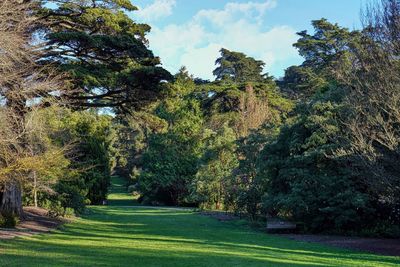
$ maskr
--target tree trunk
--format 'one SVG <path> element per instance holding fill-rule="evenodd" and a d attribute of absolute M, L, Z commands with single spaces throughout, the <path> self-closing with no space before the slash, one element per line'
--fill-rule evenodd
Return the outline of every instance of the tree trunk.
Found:
<path fill-rule="evenodd" d="M 33 174 L 33 195 L 34 201 L 34 205 L 37 209 L 38 205 L 37 192 L 38 191 L 37 188 L 37 175 L 36 171 L 33 171 L 32 176 Z"/>
<path fill-rule="evenodd" d="M 22 195 L 21 186 L 19 182 L 15 180 L 11 180 L 13 181 L 6 182 L 4 186 L 3 196 L 1 202 L 0 209 L 0 213 L 7 216 L 16 216 L 20 218 L 23 216 L 22 201 Z"/>

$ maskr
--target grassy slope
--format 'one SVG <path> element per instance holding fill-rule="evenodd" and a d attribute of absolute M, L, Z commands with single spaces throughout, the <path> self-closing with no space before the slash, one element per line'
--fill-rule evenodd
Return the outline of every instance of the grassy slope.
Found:
<path fill-rule="evenodd" d="M 201 216 L 189 211 L 164 208 L 107 206 L 109 207 L 90 207 L 90 214 L 79 220 L 52 234 L 17 239 L 9 241 L 0 241 L 0 266 L 135 266 L 156 267 L 203 266 L 208 267 L 241 266 L 399 266 L 400 258 L 379 256 L 365 253 L 353 252 L 311 244 L 296 242 L 256 232 L 234 223 L 222 223 L 210 218 Z M 111 204 L 123 203 L 118 200 L 116 195 L 111 195 Z M 114 189 L 117 193 L 127 201 L 132 201 L 121 191 Z"/>

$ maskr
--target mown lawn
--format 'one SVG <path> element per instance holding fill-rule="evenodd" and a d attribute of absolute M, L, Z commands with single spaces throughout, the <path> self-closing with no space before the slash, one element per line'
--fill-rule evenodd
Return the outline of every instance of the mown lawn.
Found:
<path fill-rule="evenodd" d="M 133 198 L 130 194 L 127 194 L 126 184 L 126 180 L 124 178 L 117 176 L 113 176 L 112 179 L 112 183 L 110 187 L 109 188 L 108 203 L 107 204 L 111 206 L 134 206 L 138 205 L 137 200 Z"/>
<path fill-rule="evenodd" d="M 387 257 L 326 247 L 315 244 L 296 242 L 254 231 L 236 222 L 220 222 L 212 218 L 202 216 L 190 211 L 164 208 L 103 206 L 89 208 L 90 213 L 72 224 L 66 225 L 63 229 L 50 234 L 17 239 L 6 241 L 0 241 L 0 266 L 126 266 L 161 267 L 166 266 L 177 267 L 182 266 L 189 267 L 202 266 L 206 267 L 241 266 L 361 266 L 400 266 L 400 257 Z"/>

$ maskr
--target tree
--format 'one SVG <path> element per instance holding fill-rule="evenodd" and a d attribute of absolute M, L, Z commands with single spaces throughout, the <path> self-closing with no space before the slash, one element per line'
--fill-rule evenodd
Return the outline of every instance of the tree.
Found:
<path fill-rule="evenodd" d="M 350 48 L 354 38 L 358 36 L 360 32 L 354 31 L 350 31 L 346 28 L 341 27 L 337 24 L 333 24 L 324 19 L 311 21 L 315 31 L 312 36 L 306 31 L 302 31 L 297 34 L 301 37 L 293 46 L 298 49 L 299 53 L 305 60 L 302 65 L 306 67 L 310 67 L 318 71 L 318 70 L 326 72 L 328 71 L 333 74 L 339 69 L 348 67 L 351 62 L 350 59 Z"/>
<path fill-rule="evenodd" d="M 297 117 L 283 127 L 276 140 L 266 145 L 261 154 L 259 175 L 263 177 L 266 188 L 266 194 L 264 200 L 264 207 L 270 215 L 286 217 L 295 221 L 303 223 L 306 230 L 311 231 L 321 231 L 329 229 L 355 230 L 367 222 L 369 217 L 374 211 L 370 205 L 370 201 L 360 180 L 346 167 L 347 161 L 335 156 L 335 151 L 340 148 L 340 142 L 341 130 L 338 118 L 341 105 L 328 101 L 318 101 L 311 104 Z"/>
<path fill-rule="evenodd" d="M 240 137 L 248 136 L 251 130 L 257 129 L 262 125 L 268 120 L 272 120 L 273 116 L 269 105 L 267 97 L 263 97 L 257 98 L 253 86 L 249 84 L 245 87 L 245 92 L 242 93 L 240 100 L 239 109 L 240 107 L 239 115 L 239 119 L 236 125 L 235 129 Z"/>
<path fill-rule="evenodd" d="M 154 105 L 147 109 L 139 112 L 134 112 L 130 115 L 121 115 L 116 117 L 113 123 L 113 127 L 117 133 L 117 137 L 114 145 L 116 161 L 116 166 L 115 171 L 121 176 L 130 178 L 130 183 L 135 184 L 142 168 L 142 161 L 143 155 L 148 145 L 148 139 L 151 134 L 160 133 L 167 127 L 167 123 L 163 120 L 154 114 Z"/>
<path fill-rule="evenodd" d="M 162 81 L 172 79 L 171 75 L 159 65 L 160 61 L 147 47 L 146 33 L 151 29 L 148 25 L 136 23 L 130 19 L 126 12 L 138 10 L 127 0 L 75 0 L 71 1 L 57 0 L 48 0 L 43 2 L 40 12 L 42 20 L 48 22 L 43 29 L 48 42 L 46 54 L 42 57 L 42 62 L 55 64 L 60 72 L 69 76 L 72 89 L 66 94 L 74 106 L 81 107 L 112 107 L 117 111 L 124 112 L 142 107 L 159 96 L 162 87 Z"/>
<path fill-rule="evenodd" d="M 314 32 L 312 35 L 305 31 L 298 32 L 300 38 L 293 46 L 298 49 L 300 55 L 304 57 L 304 61 L 302 65 L 289 67 L 285 72 L 284 80 L 279 83 L 282 89 L 297 97 L 307 98 L 320 91 L 328 90 L 331 85 L 335 86 L 341 75 L 350 69 L 353 61 L 352 57 L 351 48 L 354 44 L 358 42 L 360 33 L 357 31 L 350 31 L 346 28 L 341 27 L 337 24 L 333 24 L 324 19 L 312 21 Z"/>
<path fill-rule="evenodd" d="M 58 107 L 40 109 L 29 113 L 26 120 L 30 122 L 27 124 L 26 145 L 27 155 L 22 158 L 26 169 L 30 171 L 28 178 L 24 181 L 23 186 L 24 190 L 29 190 L 31 194 L 24 194 L 29 196 L 35 207 L 39 207 L 39 195 L 55 193 L 52 188 L 59 178 L 64 176 L 66 172 L 71 171 L 71 161 L 67 156 L 73 149 L 72 143 L 59 144 L 54 137 L 58 135 L 58 131 L 51 126 L 48 114 L 52 113 L 52 116 L 56 116 L 53 120 L 61 120 L 63 116 L 57 116 L 53 113 Z"/>
<path fill-rule="evenodd" d="M 58 78 L 50 74 L 49 66 L 38 65 L 37 60 L 42 56 L 43 48 L 42 43 L 32 43 L 34 30 L 40 25 L 34 15 L 35 3 L 30 4 L 25 1 L 4 0 L 0 4 L 0 57 L 0 87 L 1 111 L 4 115 L 3 128 L 1 134 L 2 141 L 0 159 L 1 175 L 0 173 L 2 199 L 0 205 L 0 213 L 4 216 L 22 216 L 22 183 L 31 171 L 24 158 L 30 155 L 28 133 L 35 130 L 29 127 L 28 115 L 35 111 L 47 106 L 51 103 L 51 92 L 57 91 L 61 93 L 63 88 Z"/>
<path fill-rule="evenodd" d="M 158 117 L 166 122 L 167 127 L 163 131 L 151 134 L 148 140 L 148 146 L 143 156 L 143 169 L 138 182 L 138 187 L 143 196 L 143 202 L 150 202 L 163 203 L 170 205 L 187 205 L 192 204 L 188 198 L 190 194 L 190 189 L 198 169 L 197 164 L 201 154 L 202 147 L 201 138 L 203 122 L 203 114 L 198 100 L 192 97 L 192 93 L 194 89 L 194 82 L 184 72 L 180 72 L 175 83 L 170 85 L 166 99 L 160 103 L 155 112 Z"/>
<path fill-rule="evenodd" d="M 278 83 L 282 89 L 284 91 L 293 98 L 298 98 L 305 99 L 311 96 L 323 88 L 327 88 L 329 84 L 324 76 L 317 73 L 315 71 L 312 67 L 300 66 L 291 66 L 285 70 L 285 74 L 283 80 Z"/>
<path fill-rule="evenodd" d="M 259 60 L 249 57 L 242 53 L 230 51 L 226 49 L 222 48 L 220 51 L 222 56 L 215 61 L 218 66 L 213 72 L 214 76 L 216 76 L 216 80 L 223 80 L 237 82 L 259 82 L 263 81 L 268 78 L 268 74 L 261 74 L 265 66 L 265 63 Z"/>
<path fill-rule="evenodd" d="M 112 127 L 112 117 L 108 115 L 99 115 L 93 112 L 87 111 L 74 112 L 69 110 L 54 111 L 62 114 L 62 119 L 58 121 L 53 121 L 54 127 L 58 128 L 59 134 L 63 138 L 58 142 L 74 142 L 74 153 L 70 155 L 72 163 L 70 167 L 77 171 L 74 179 L 78 179 L 82 181 L 85 192 L 83 196 L 89 204 L 100 204 L 106 199 L 110 182 L 111 171 L 115 165 L 113 145 L 117 135 Z M 54 138 L 60 138 L 55 135 Z"/>
<path fill-rule="evenodd" d="M 220 82 L 216 82 L 197 86 L 195 94 L 197 98 L 201 100 L 203 110 L 207 118 L 207 127 L 213 130 L 217 130 L 227 122 L 230 128 L 234 129 L 238 137 L 246 136 L 251 130 L 257 128 L 265 121 L 274 122 L 279 122 L 293 107 L 293 102 L 283 96 L 279 91 L 274 81 L 267 80 L 261 83 L 253 83 L 225 84 Z"/>
<path fill-rule="evenodd" d="M 196 175 L 194 198 L 203 205 L 203 207 L 220 210 L 222 208 L 229 209 L 229 203 L 227 197 L 231 172 L 236 168 L 238 163 L 235 152 L 236 148 L 236 139 L 235 132 L 230 128 L 225 125 L 216 132 L 210 131 L 205 131 L 206 136 L 204 141 L 205 143 L 205 151 L 200 161 L 200 167 Z"/>
<path fill-rule="evenodd" d="M 260 168 L 263 164 L 262 162 L 264 159 L 260 155 L 266 144 L 272 143 L 275 139 L 279 132 L 279 123 L 266 123 L 258 128 L 251 131 L 249 135 L 239 139 L 237 143 L 238 148 L 236 152 L 239 163 L 238 167 L 232 173 L 231 189 L 229 192 L 230 203 L 235 203 L 235 212 L 239 213 L 243 213 L 249 216 L 252 220 L 256 220 L 261 215 L 262 207 L 263 197 L 267 189 L 267 179 L 260 174 Z"/>
<path fill-rule="evenodd" d="M 399 59 L 400 51 L 400 2 L 395 0 L 385 0 L 368 8 L 365 14 L 363 35 L 359 44 L 352 47 L 356 62 L 342 81 L 350 92 L 345 102 L 347 108 L 343 115 L 343 121 L 346 128 L 345 132 L 349 147 L 343 149 L 339 154 L 349 156 L 352 160 L 353 171 L 360 175 L 367 187 L 371 197 L 376 198 L 381 220 L 389 221 L 393 226 L 400 223 L 400 215 L 397 210 L 400 206 L 400 168 L 398 163 L 400 158 L 400 80 L 400 63 Z"/>
<path fill-rule="evenodd" d="M 99 115 L 92 111 L 72 111 L 64 107 L 54 106 L 39 111 L 36 117 L 30 118 L 34 114 L 29 114 L 29 121 L 36 126 L 29 136 L 29 150 L 32 154 L 22 160 L 26 169 L 32 171 L 24 182 L 24 189 L 30 193 L 24 195 L 25 204 L 32 204 L 37 203 L 41 207 L 48 208 L 53 215 L 62 216 L 73 210 L 76 214 L 83 213 L 86 204 L 101 204 L 106 199 L 108 190 L 111 172 L 115 164 L 113 144 L 116 137 L 115 131 L 112 127 L 112 117 L 108 115 Z M 38 129 L 37 125 L 43 125 Z"/>

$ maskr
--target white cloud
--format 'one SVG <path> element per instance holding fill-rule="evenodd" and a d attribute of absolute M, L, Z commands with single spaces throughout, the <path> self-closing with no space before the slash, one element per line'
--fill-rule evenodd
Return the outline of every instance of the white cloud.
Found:
<path fill-rule="evenodd" d="M 277 4 L 276 0 L 269 0 L 264 2 L 259 3 L 255 2 L 241 3 L 236 3 L 232 2 L 225 5 L 224 9 L 220 10 L 215 9 L 207 10 L 203 10 L 199 11 L 195 17 L 195 19 L 200 21 L 203 19 L 209 20 L 219 26 L 231 21 L 238 15 L 241 17 L 252 18 L 257 20 L 261 19 L 267 10 L 274 8 Z"/>
<path fill-rule="evenodd" d="M 212 43 L 205 47 L 197 48 L 193 48 L 189 50 L 184 54 L 182 56 L 180 61 L 181 65 L 188 67 L 190 73 L 196 74 L 195 76 L 204 78 L 211 79 L 212 74 L 213 73 L 209 72 L 216 68 L 215 67 L 214 63 L 216 59 L 217 59 L 219 55 L 219 51 L 223 45 Z"/>
<path fill-rule="evenodd" d="M 195 76 L 213 80 L 212 71 L 215 67 L 214 62 L 219 55 L 219 51 L 222 47 L 232 50 L 242 52 L 265 62 L 267 71 L 280 67 L 287 61 L 297 57 L 297 51 L 291 46 L 297 39 L 295 30 L 288 26 L 276 26 L 266 29 L 265 23 L 267 10 L 274 8 L 277 4 L 275 0 L 267 0 L 263 2 L 228 3 L 221 9 L 200 10 L 191 20 L 184 24 L 179 25 L 173 24 L 160 28 L 154 27 L 149 36 L 150 44 L 155 53 L 160 56 L 165 67 L 172 72 L 176 72 L 184 64 Z"/>
<path fill-rule="evenodd" d="M 161 18 L 170 16 L 176 4 L 176 0 L 155 0 L 153 3 L 143 8 L 139 8 L 139 10 L 134 14 L 137 16 L 145 22 L 154 21 Z"/>

